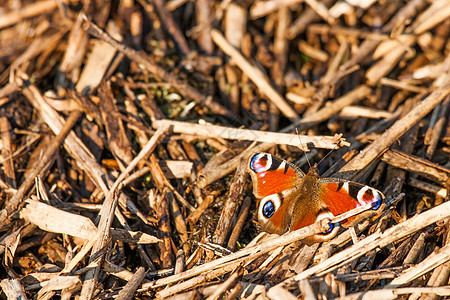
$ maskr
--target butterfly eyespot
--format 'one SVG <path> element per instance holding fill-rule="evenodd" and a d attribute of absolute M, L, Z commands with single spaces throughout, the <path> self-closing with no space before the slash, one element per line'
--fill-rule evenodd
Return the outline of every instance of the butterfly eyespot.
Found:
<path fill-rule="evenodd" d="M 262 214 L 263 212 L 264 217 L 269 218 L 274 214 L 275 210 L 275 206 L 273 202 L 271 201 L 269 201 L 264 204 Z"/>
<path fill-rule="evenodd" d="M 329 228 L 318 235 L 320 235 L 323 239 L 324 237 L 325 236 L 330 237 L 334 236 L 337 232 L 338 228 L 339 228 L 340 224 L 339 222 L 336 223 L 328 222 Z M 317 222 L 321 220 L 327 219 L 329 220 L 333 218 L 335 216 L 329 211 L 323 211 L 321 212 L 320 212 L 316 219 L 316 223 Z"/>
<path fill-rule="evenodd" d="M 273 216 L 276 211 L 280 208 L 282 202 L 282 198 L 278 194 L 274 194 L 266 197 L 262 199 L 259 205 L 258 213 L 258 217 L 260 221 L 266 221 Z"/>
<path fill-rule="evenodd" d="M 356 197 L 358 201 L 361 205 L 369 204 L 370 203 L 372 207 L 373 210 L 377 210 L 381 205 L 384 198 L 384 196 L 378 191 L 370 187 L 366 186 L 359 190 Z"/>
<path fill-rule="evenodd" d="M 272 164 L 272 158 L 270 154 L 263 153 L 259 153 L 254 155 L 251 159 L 249 164 L 249 168 L 253 171 L 257 173 L 263 172 L 269 170 Z"/>
<path fill-rule="evenodd" d="M 329 229 L 326 230 L 322 233 L 324 234 L 328 234 L 333 231 L 334 227 L 335 229 L 335 224 L 331 222 L 329 222 L 328 225 L 329 225 Z"/>
<path fill-rule="evenodd" d="M 378 192 L 375 192 L 375 199 L 377 200 L 371 203 L 373 211 L 374 210 L 376 210 L 381 206 L 382 202 L 382 198 Z"/>

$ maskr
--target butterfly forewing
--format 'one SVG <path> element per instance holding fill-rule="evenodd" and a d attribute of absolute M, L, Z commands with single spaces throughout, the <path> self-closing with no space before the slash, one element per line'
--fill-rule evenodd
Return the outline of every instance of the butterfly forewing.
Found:
<path fill-rule="evenodd" d="M 259 153 L 252 156 L 249 163 L 249 168 L 253 183 L 253 191 L 256 198 L 263 198 L 270 195 L 284 192 L 295 187 L 304 175 L 296 166 L 278 158 L 266 153 Z"/>
<path fill-rule="evenodd" d="M 331 178 L 325 178 L 318 181 L 317 192 L 317 196 L 321 198 L 335 216 L 349 211 L 365 204 L 371 204 L 377 209 L 384 197 L 381 193 L 375 189 L 369 187 L 358 183 Z"/>

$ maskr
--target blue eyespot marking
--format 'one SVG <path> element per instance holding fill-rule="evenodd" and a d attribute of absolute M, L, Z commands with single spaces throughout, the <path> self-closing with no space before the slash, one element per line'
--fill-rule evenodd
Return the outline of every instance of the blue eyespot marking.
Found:
<path fill-rule="evenodd" d="M 262 211 L 264 217 L 269 218 L 274 214 L 275 210 L 275 206 L 273 202 L 271 201 L 267 201 L 264 205 Z"/>
<path fill-rule="evenodd" d="M 371 203 L 372 207 L 373 210 L 377 210 L 381 205 L 382 203 L 382 199 L 379 193 L 375 192 L 374 199 L 375 197 L 375 201 Z"/>
<path fill-rule="evenodd" d="M 329 234 L 335 227 L 334 223 L 329 222 L 328 225 L 329 225 L 329 229 L 323 232 L 323 234 Z"/>

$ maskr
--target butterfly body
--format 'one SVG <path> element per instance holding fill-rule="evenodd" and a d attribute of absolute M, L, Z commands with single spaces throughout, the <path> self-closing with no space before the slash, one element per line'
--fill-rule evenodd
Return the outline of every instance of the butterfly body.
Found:
<path fill-rule="evenodd" d="M 258 219 L 264 231 L 280 234 L 290 230 L 296 230 L 312 224 L 321 219 L 333 217 L 369 203 L 376 209 L 380 206 L 384 198 L 383 194 L 377 190 L 361 184 L 336 178 L 320 178 L 316 165 L 312 167 L 306 175 L 295 165 L 266 153 L 257 153 L 250 158 L 248 167 L 253 183 L 253 192 L 256 198 L 260 200 L 258 210 Z M 322 234 L 316 235 L 308 239 L 308 243 L 323 241 L 327 240 L 336 235 L 340 224 L 330 224 L 330 229 Z M 354 218 L 341 225 L 349 226 L 361 218 Z"/>

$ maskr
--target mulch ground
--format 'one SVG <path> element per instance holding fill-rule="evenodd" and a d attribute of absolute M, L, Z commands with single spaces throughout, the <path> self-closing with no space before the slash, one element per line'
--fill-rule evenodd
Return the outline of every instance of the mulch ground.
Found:
<path fill-rule="evenodd" d="M 220 1 L 199 0 L 77 1 L 70 0 L 8 1 L 0 6 L 0 209 L 1 297 L 11 299 L 105 299 L 158 298 L 187 299 L 397 299 L 433 299 L 450 296 L 449 176 L 450 172 L 450 4 L 449 0 L 371 1 L 310 0 Z M 264 233 L 258 221 L 258 200 L 254 198 L 248 164 L 250 156 L 265 151 L 297 165 L 307 173 L 311 165 L 318 164 L 320 176 L 356 181 L 380 190 L 386 197 L 378 210 L 365 206 L 283 235 Z M 325 232 L 329 222 L 346 224 L 353 223 L 341 226 L 336 236 L 321 243 L 304 243 L 306 237 Z"/>

